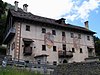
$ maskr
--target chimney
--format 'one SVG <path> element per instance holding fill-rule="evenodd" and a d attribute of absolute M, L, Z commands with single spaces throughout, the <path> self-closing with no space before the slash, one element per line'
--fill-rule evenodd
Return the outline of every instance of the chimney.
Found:
<path fill-rule="evenodd" d="M 65 20 L 67 19 L 62 18 L 56 21 L 57 22 L 60 24 L 65 24 Z"/>
<path fill-rule="evenodd" d="M 28 6 L 29 5 L 25 4 L 23 6 L 23 11 L 26 12 L 27 12 L 27 8 Z"/>
<path fill-rule="evenodd" d="M 65 24 L 65 20 L 67 19 L 64 18 L 62 18 L 60 19 L 62 24 Z"/>
<path fill-rule="evenodd" d="M 85 28 L 88 29 L 89 29 L 88 22 L 89 21 L 85 21 L 84 24 L 85 24 Z"/>
<path fill-rule="evenodd" d="M 15 6 L 15 11 L 18 11 L 18 1 L 16 1 L 14 2 Z"/>

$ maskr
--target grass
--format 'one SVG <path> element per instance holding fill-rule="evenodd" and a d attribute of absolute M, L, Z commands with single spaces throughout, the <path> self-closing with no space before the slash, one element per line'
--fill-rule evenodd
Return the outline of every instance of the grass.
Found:
<path fill-rule="evenodd" d="M 11 68 L 13 67 L 7 67 L 4 69 L 0 68 L 0 75 L 42 75 L 42 74 L 35 72 L 24 69 L 19 69 L 15 67 Z"/>

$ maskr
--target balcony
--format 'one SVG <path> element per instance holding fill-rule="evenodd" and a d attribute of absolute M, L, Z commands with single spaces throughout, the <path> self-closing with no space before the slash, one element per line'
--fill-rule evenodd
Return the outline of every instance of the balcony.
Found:
<path fill-rule="evenodd" d="M 95 54 L 92 52 L 88 52 L 88 57 L 95 57 Z"/>
<path fill-rule="evenodd" d="M 93 53 L 94 48 L 90 46 L 87 47 L 88 51 L 88 57 L 94 57 L 95 55 L 94 51 Z"/>
<path fill-rule="evenodd" d="M 31 56 L 32 54 L 32 47 L 28 46 L 29 47 L 24 47 L 24 51 L 23 52 L 24 56 Z"/>
<path fill-rule="evenodd" d="M 70 51 L 59 51 L 58 54 L 59 58 L 69 58 L 73 57 L 73 53 Z"/>
<path fill-rule="evenodd" d="M 5 33 L 4 38 L 4 42 L 3 40 L 4 44 L 6 44 L 10 41 L 12 41 L 10 40 L 14 37 L 15 33 L 15 28 L 10 28 L 8 32 Z"/>

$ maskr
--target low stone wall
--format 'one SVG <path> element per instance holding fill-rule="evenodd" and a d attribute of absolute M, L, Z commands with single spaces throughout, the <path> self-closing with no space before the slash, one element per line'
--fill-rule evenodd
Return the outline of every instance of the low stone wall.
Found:
<path fill-rule="evenodd" d="M 55 69 L 53 75 L 100 75 L 100 62 L 83 62 L 85 63 L 82 62 L 80 63 L 70 63 L 56 66 L 58 67 L 56 68 Z"/>
<path fill-rule="evenodd" d="M 12 56 L 10 55 L 0 55 L 0 64 L 1 66 L 3 59 L 4 61 L 4 57 L 6 57 L 8 61 L 11 61 L 12 60 Z"/>

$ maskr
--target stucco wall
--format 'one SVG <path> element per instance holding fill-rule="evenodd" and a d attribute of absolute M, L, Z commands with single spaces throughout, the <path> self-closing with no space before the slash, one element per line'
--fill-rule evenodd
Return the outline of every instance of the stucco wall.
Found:
<path fill-rule="evenodd" d="M 59 63 L 58 52 L 60 50 L 62 50 L 62 43 L 63 45 L 62 38 L 62 32 L 65 32 L 66 36 L 66 50 L 68 51 L 70 50 L 71 51 L 73 47 L 74 49 L 73 38 L 70 37 L 70 34 L 71 32 L 74 33 L 75 38 L 77 35 L 77 38 L 79 33 L 76 32 L 64 30 L 58 29 L 53 28 L 49 27 L 45 27 L 33 24 L 31 24 L 21 23 L 21 34 L 20 39 L 21 37 L 20 46 L 20 59 L 31 60 L 33 60 L 33 57 L 37 55 L 46 54 L 50 56 L 47 57 L 47 61 L 50 61 L 48 62 L 53 63 L 53 61 L 57 61 L 57 63 Z M 94 44 L 92 35 L 88 35 L 90 36 L 90 41 L 87 40 L 87 34 L 83 33 L 80 33 L 81 35 L 81 39 L 78 39 L 79 43 L 79 47 L 82 48 L 83 54 L 82 52 L 81 54 L 79 49 L 75 49 L 75 53 L 73 53 L 73 57 L 69 59 L 68 58 L 68 62 L 75 62 L 73 61 L 78 62 L 84 61 L 84 59 L 88 57 L 88 53 L 87 46 L 95 47 L 94 46 Z M 46 33 L 48 32 L 52 33 L 52 30 L 54 29 L 56 31 L 56 35 L 52 35 L 54 36 L 54 46 L 56 46 L 57 51 L 55 51 L 57 52 L 53 51 L 53 47 L 49 48 L 46 46 L 46 51 L 42 51 L 42 45 L 46 44 L 44 42 L 44 35 L 46 34 L 42 33 L 41 29 L 42 31 L 42 28 L 45 28 L 46 29 Z M 23 56 L 23 46 L 21 45 L 24 45 L 23 38 L 28 38 L 33 40 L 34 42 L 32 44 L 33 48 L 33 52 L 32 56 Z M 29 25 L 30 27 L 30 31 L 26 31 L 26 25 Z M 17 25 L 15 22 L 15 26 Z"/>

